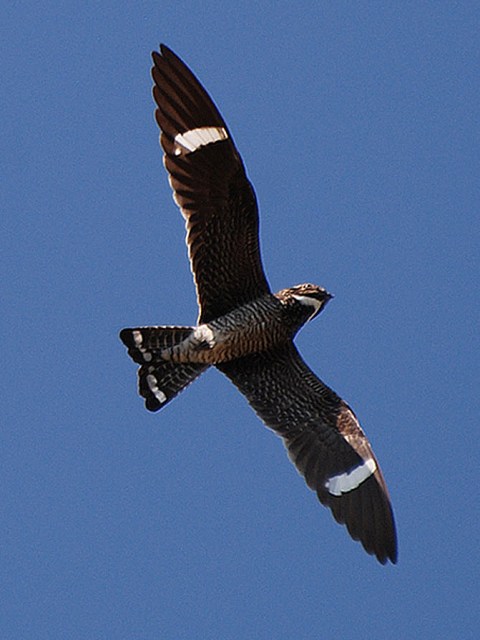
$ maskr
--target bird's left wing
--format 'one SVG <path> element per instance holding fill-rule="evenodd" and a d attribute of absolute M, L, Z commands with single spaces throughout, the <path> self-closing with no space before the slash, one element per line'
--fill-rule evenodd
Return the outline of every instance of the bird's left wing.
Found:
<path fill-rule="evenodd" d="M 291 459 L 308 484 L 317 494 L 320 501 L 331 509 L 336 520 L 346 526 L 352 538 L 361 542 L 367 552 L 375 555 L 383 565 L 388 559 L 394 563 L 398 555 L 394 519 L 388 492 L 382 473 L 368 441 L 354 413 L 344 401 L 318 379 L 304 362 L 292 341 L 281 348 L 240 358 L 217 366 L 238 388 L 265 423 L 283 438 Z"/>

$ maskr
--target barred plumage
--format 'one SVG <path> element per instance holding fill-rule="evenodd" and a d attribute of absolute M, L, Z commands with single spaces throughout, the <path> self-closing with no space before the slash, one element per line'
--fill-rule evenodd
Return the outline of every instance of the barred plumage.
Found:
<path fill-rule="evenodd" d="M 186 220 L 187 240 L 199 307 L 198 325 L 194 327 L 142 327 L 122 330 L 120 336 L 133 360 L 139 364 L 139 389 L 148 410 L 157 411 L 211 365 L 223 372 L 238 388 L 265 423 L 283 439 L 291 459 L 321 502 L 331 509 L 336 520 L 346 525 L 350 535 L 381 562 L 397 562 L 397 547 L 393 511 L 380 467 L 353 411 L 307 367 L 293 344 L 293 337 L 302 326 L 321 312 L 332 295 L 316 285 L 302 284 L 272 294 L 264 273 L 260 254 L 256 197 L 230 133 L 216 106 L 190 70 L 170 49 L 161 44 L 160 53 L 153 52 L 154 99 L 157 105 L 156 119 L 161 130 L 161 143 L 165 153 L 164 160 L 175 200 Z"/>

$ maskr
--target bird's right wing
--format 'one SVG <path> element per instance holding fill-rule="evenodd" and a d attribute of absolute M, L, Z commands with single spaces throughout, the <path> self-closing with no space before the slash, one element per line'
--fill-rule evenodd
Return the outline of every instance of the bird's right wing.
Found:
<path fill-rule="evenodd" d="M 208 322 L 270 291 L 262 266 L 258 234 L 258 213 L 255 193 L 246 175 L 242 161 L 226 125 L 213 101 L 188 67 L 167 46 L 161 45 L 160 53 L 154 52 L 152 74 L 154 82 L 153 96 L 157 105 L 155 116 L 161 131 L 161 143 L 165 153 L 164 160 L 175 200 L 186 220 L 187 242 L 200 311 L 199 322 Z"/>
<path fill-rule="evenodd" d="M 336 520 L 346 526 L 353 539 L 360 541 L 367 552 L 375 555 L 382 564 L 389 560 L 395 563 L 397 558 L 397 546 L 394 519 L 388 492 L 382 473 L 368 441 L 354 413 L 344 401 L 318 379 L 302 359 L 295 346 L 291 342 L 281 348 L 240 358 L 217 366 L 238 388 L 265 423 L 283 438 L 291 459 L 311 489 L 315 490 L 320 501 L 331 509 Z"/>

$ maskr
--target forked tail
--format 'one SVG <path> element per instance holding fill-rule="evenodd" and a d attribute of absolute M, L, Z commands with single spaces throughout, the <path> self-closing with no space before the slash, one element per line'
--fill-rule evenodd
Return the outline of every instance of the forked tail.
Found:
<path fill-rule="evenodd" d="M 186 338 L 194 331 L 194 327 L 160 326 L 158 327 L 143 327 L 123 329 L 120 333 L 120 338 L 127 348 L 130 357 L 141 366 L 138 371 L 139 393 L 145 400 L 145 407 L 151 411 L 156 411 L 163 407 L 187 386 L 197 378 L 209 365 L 201 364 L 179 363 L 161 359 L 160 355 L 162 350 L 176 345 Z"/>

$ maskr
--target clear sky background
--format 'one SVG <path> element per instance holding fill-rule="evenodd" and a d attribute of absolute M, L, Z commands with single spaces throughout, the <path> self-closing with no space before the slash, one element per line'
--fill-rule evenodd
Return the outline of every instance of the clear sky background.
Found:
<path fill-rule="evenodd" d="M 2 366 L 0 544 L 1 570 L 0 635 L 1 639 L 299 639 L 476 639 L 479 627 L 479 313 L 479 2 L 206 2 L 6 2 L 1 14 L 1 304 Z M 305 281 L 318 282 L 336 295 L 325 312 L 298 335 L 297 344 L 311 368 L 353 406 L 381 462 L 395 507 L 400 546 L 399 565 L 382 567 L 337 525 L 290 465 L 280 440 L 264 428 L 234 386 L 212 369 L 159 414 L 148 414 L 136 390 L 136 371 L 117 335 L 121 327 L 149 324 L 192 324 L 196 318 L 195 296 L 184 243 L 183 221 L 172 200 L 159 147 L 151 96 L 150 53 L 162 40 L 190 65 L 219 105 L 242 155 L 260 202 L 263 258 L 273 290 Z"/>

